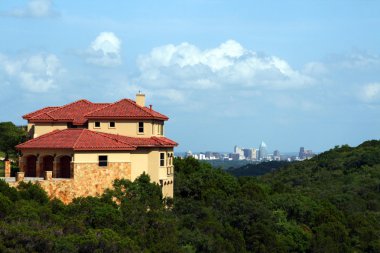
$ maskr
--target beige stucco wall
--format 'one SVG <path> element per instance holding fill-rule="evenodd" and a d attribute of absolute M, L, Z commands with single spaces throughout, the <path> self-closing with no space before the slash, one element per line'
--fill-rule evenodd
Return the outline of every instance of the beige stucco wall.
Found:
<path fill-rule="evenodd" d="M 114 128 L 111 128 L 108 123 L 114 120 L 91 120 L 88 123 L 88 129 L 90 130 L 108 133 L 113 134 L 117 134 L 134 137 L 143 137 L 160 136 L 164 136 L 164 121 L 150 120 L 121 120 L 113 121 L 116 123 Z M 27 129 L 30 137 L 35 138 L 50 132 L 54 130 L 60 130 L 67 129 L 67 123 L 58 122 L 52 123 L 28 123 L 28 127 Z M 144 122 L 144 133 L 138 133 L 138 122 L 142 122 L 140 121 Z M 100 128 L 95 128 L 95 122 L 100 121 Z"/>
<path fill-rule="evenodd" d="M 173 152 L 173 148 L 153 149 L 147 149 L 140 148 L 135 151 L 131 151 L 132 174 L 131 175 L 133 180 L 135 179 L 144 172 L 149 174 L 152 181 L 159 183 L 161 179 L 167 179 L 167 167 L 168 163 L 166 160 L 165 166 L 160 166 L 160 153 L 164 152 L 167 159 L 167 153 Z"/>
<path fill-rule="evenodd" d="M 169 158 L 168 154 L 173 153 L 173 148 L 159 148 L 154 149 L 139 149 L 131 152 L 131 167 L 132 165 L 131 174 L 131 180 L 134 180 L 144 172 L 146 172 L 150 177 L 152 182 L 158 183 L 162 186 L 162 190 L 163 196 L 167 197 L 173 197 L 173 191 L 174 169 L 172 162 L 173 158 Z M 160 153 L 165 153 L 165 158 L 166 158 L 164 166 L 160 166 Z M 172 174 L 168 174 L 168 167 L 172 168 L 171 169 Z"/>
<path fill-rule="evenodd" d="M 132 151 L 131 154 L 131 162 L 132 166 L 131 175 L 131 180 L 133 181 L 138 177 L 144 172 L 148 174 L 149 174 L 149 156 L 150 150 L 144 149 L 139 149 L 141 150 Z"/>
<path fill-rule="evenodd" d="M 109 123 L 114 120 L 89 120 L 88 125 L 88 130 L 103 132 L 113 134 L 118 134 L 133 137 L 142 137 L 161 136 L 159 131 L 158 124 L 163 126 L 163 121 L 141 120 L 119 120 L 115 121 L 115 128 L 110 128 Z M 138 133 L 138 122 L 142 122 L 140 121 L 144 122 L 144 133 Z M 100 122 L 100 127 L 98 128 L 95 127 L 95 122 Z"/>
<path fill-rule="evenodd" d="M 28 132 L 32 133 L 31 137 L 35 138 L 42 135 L 58 129 L 59 130 L 67 129 L 67 123 L 55 122 L 57 123 L 28 123 Z M 33 125 L 34 127 L 34 132 L 33 129 Z"/>

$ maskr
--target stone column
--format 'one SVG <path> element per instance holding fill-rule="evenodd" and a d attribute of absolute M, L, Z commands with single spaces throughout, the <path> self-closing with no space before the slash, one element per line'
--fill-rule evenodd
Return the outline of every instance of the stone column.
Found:
<path fill-rule="evenodd" d="M 19 182 L 24 180 L 24 172 L 17 172 L 16 177 L 16 182 Z"/>
<path fill-rule="evenodd" d="M 11 175 L 11 164 L 9 160 L 5 160 L 4 162 L 5 166 L 5 177 L 10 177 Z"/>
<path fill-rule="evenodd" d="M 42 158 L 39 156 L 38 155 L 36 162 L 36 177 L 43 177 L 44 175 L 42 173 Z"/>
<path fill-rule="evenodd" d="M 45 171 L 44 176 L 44 180 L 46 180 L 51 181 L 52 179 L 52 171 Z"/>
<path fill-rule="evenodd" d="M 54 158 L 53 165 L 52 177 L 54 178 L 58 178 L 59 176 L 58 172 L 59 168 L 59 160 L 56 158 Z"/>
<path fill-rule="evenodd" d="M 75 165 L 73 161 L 70 163 L 70 178 L 73 179 L 74 179 L 75 167 Z"/>
<path fill-rule="evenodd" d="M 24 167 L 25 163 L 23 157 L 24 156 L 20 156 L 18 160 L 19 168 L 20 172 L 25 172 L 25 168 Z"/>

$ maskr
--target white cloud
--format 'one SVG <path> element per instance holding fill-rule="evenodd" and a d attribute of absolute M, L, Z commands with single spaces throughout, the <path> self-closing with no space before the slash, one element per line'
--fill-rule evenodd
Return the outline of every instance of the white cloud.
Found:
<path fill-rule="evenodd" d="M 114 33 L 110 32 L 101 32 L 91 44 L 87 50 L 85 54 L 87 62 L 97 65 L 108 67 L 116 66 L 121 64 L 121 41 Z"/>
<path fill-rule="evenodd" d="M 3 73 L 8 82 L 20 85 L 23 89 L 33 92 L 45 92 L 50 90 L 56 87 L 57 78 L 65 71 L 61 66 L 60 62 L 57 56 L 53 54 L 37 54 L 17 59 L 12 59 L 4 55 L 0 55 L 0 74 Z"/>
<path fill-rule="evenodd" d="M 371 83 L 366 85 L 361 88 L 360 97 L 364 102 L 368 102 L 369 103 L 373 102 L 378 101 L 380 100 L 380 83 Z"/>
<path fill-rule="evenodd" d="M 229 40 L 212 49 L 202 50 L 195 46 L 188 43 L 183 43 L 176 46 L 171 44 L 155 48 L 148 54 L 139 57 L 137 63 L 141 73 L 139 81 L 147 85 L 163 87 L 173 87 L 181 89 L 199 89 L 253 87 L 260 87 L 274 89 L 282 89 L 297 88 L 309 85 L 313 82 L 312 78 L 300 72 L 293 69 L 286 61 L 275 56 L 262 56 L 251 50 L 245 49 L 237 42 L 233 40 Z"/>
<path fill-rule="evenodd" d="M 380 65 L 380 58 L 378 55 L 361 52 L 354 52 L 349 54 L 343 55 L 338 55 L 337 54 L 336 59 L 338 66 L 339 67 L 349 69 L 355 69 L 366 68 Z"/>
<path fill-rule="evenodd" d="M 320 62 L 310 62 L 306 64 L 303 69 L 303 73 L 308 74 L 306 75 L 316 76 L 320 76 L 324 75 L 328 73 L 328 69 L 327 69 L 326 65 Z"/>
<path fill-rule="evenodd" d="M 34 17 L 38 18 L 43 17 L 50 17 L 55 15 L 58 13 L 54 10 L 53 9 L 53 5 L 52 0 L 29 0 L 26 6 L 22 8 L 17 8 L 9 12 L 9 15 L 17 17 Z"/>
<path fill-rule="evenodd" d="M 156 95 L 161 98 L 164 99 L 164 103 L 166 102 L 180 104 L 184 104 L 186 101 L 185 94 L 181 91 L 174 89 L 164 89 L 166 90 L 156 91 L 155 94 Z"/>

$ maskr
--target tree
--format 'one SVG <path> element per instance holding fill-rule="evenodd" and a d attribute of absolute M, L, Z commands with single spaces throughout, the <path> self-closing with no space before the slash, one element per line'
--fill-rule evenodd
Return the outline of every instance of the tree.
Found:
<path fill-rule="evenodd" d="M 5 154 L 5 158 L 8 159 L 10 155 L 15 155 L 16 151 L 15 146 L 20 143 L 26 139 L 26 132 L 23 128 L 19 127 L 18 127 L 11 122 L 0 122 L 0 151 L 3 151 Z"/>

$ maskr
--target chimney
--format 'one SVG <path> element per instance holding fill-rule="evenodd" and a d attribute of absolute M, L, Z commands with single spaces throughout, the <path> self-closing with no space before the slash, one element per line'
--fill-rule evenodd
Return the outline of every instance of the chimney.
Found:
<path fill-rule="evenodd" d="M 140 90 L 138 94 L 136 94 L 136 104 L 142 107 L 146 106 L 145 105 L 145 94 L 142 94 Z"/>

